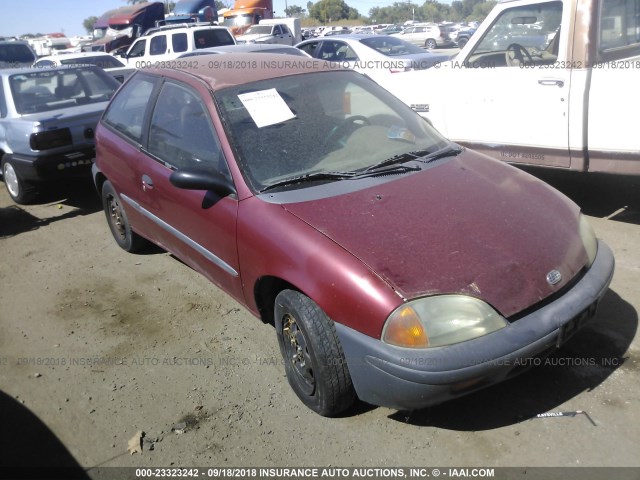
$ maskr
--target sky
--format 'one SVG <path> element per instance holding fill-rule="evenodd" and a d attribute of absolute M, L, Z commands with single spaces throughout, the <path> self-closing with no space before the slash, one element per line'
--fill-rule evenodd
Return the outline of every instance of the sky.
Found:
<path fill-rule="evenodd" d="M 108 10 L 127 5 L 126 0 L 0 0 L 2 11 L 0 19 L 0 36 L 18 36 L 28 33 L 44 33 L 63 32 L 69 37 L 87 34 L 82 25 L 83 20 L 91 16 L 98 17 Z M 395 0 L 345 0 L 348 5 L 358 10 L 360 14 L 367 15 L 370 9 L 376 6 L 380 7 L 393 4 Z M 274 0 L 274 9 L 276 16 L 284 16 L 285 2 L 287 6 L 296 5 L 306 9 L 307 0 Z M 224 3 L 231 3 L 233 0 L 223 0 Z"/>

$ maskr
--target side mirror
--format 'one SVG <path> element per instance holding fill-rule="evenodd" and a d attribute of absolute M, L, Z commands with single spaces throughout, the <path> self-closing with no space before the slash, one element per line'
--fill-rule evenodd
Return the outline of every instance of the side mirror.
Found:
<path fill-rule="evenodd" d="M 202 190 L 211 191 L 222 197 L 228 196 L 236 193 L 233 183 L 218 172 L 210 168 L 194 167 L 190 167 L 177 170 L 171 174 L 169 179 L 172 185 L 178 188 L 189 190 Z"/>

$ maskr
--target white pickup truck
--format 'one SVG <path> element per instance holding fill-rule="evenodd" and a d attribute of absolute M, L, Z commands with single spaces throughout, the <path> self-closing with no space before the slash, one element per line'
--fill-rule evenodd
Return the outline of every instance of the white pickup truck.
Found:
<path fill-rule="evenodd" d="M 461 144 L 507 162 L 561 168 L 587 172 L 604 172 L 640 175 L 640 132 L 637 126 L 640 109 L 640 0 L 517 0 L 499 2 L 455 59 L 432 68 L 399 75 L 387 88 L 426 118 L 447 137 Z"/>

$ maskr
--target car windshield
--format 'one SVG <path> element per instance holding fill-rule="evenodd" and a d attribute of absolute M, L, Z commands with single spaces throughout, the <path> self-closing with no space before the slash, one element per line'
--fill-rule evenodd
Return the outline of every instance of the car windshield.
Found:
<path fill-rule="evenodd" d="M 238 162 L 247 181 L 255 191 L 262 191 L 281 184 L 283 188 L 298 188 L 309 183 L 286 181 L 290 179 L 304 178 L 322 181 L 334 181 L 371 172 L 371 168 L 406 162 L 443 149 L 451 144 L 429 126 L 426 121 L 389 93 L 367 78 L 354 72 L 338 72 L 332 71 L 281 77 L 225 89 L 215 94 L 231 144 L 235 150 Z"/>
<path fill-rule="evenodd" d="M 27 45 L 19 43 L 6 43 L 0 45 L 0 62 L 15 63 L 32 63 L 35 59 L 35 55 Z"/>
<path fill-rule="evenodd" d="M 109 100 L 119 85 L 112 82 L 112 78 L 95 68 L 75 68 L 75 69 L 31 71 L 10 76 L 9 81 L 17 112 L 21 114 L 25 114 L 48 111 L 80 105 L 102 102 Z"/>
<path fill-rule="evenodd" d="M 395 37 L 371 36 L 373 37 L 364 38 L 360 40 L 361 43 L 387 56 L 398 56 L 412 54 L 424 54 L 425 50 L 410 43 Z"/>
<path fill-rule="evenodd" d="M 259 25 L 257 26 L 253 26 L 245 33 L 248 34 L 258 34 L 267 35 L 271 34 L 272 27 L 270 26 L 263 25 Z"/>

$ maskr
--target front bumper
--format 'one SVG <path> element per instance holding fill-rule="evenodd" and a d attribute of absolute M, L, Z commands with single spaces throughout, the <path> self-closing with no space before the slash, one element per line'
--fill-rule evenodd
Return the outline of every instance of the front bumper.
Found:
<path fill-rule="evenodd" d="M 50 181 L 67 178 L 88 175 L 95 157 L 95 147 L 89 147 L 68 152 L 50 155 L 34 156 L 19 154 L 15 153 L 11 155 L 12 164 L 20 177 L 24 180 L 30 182 L 37 182 Z"/>
<path fill-rule="evenodd" d="M 592 266 L 580 280 L 560 297 L 498 331 L 476 339 L 449 346 L 426 349 L 411 349 L 392 346 L 337 323 L 336 328 L 343 349 L 354 386 L 359 398 L 367 403 L 403 410 L 413 410 L 440 403 L 510 378 L 536 364 L 535 359 L 546 356 L 561 345 L 594 314 L 598 303 L 607 290 L 613 276 L 615 260 L 607 244 L 599 241 L 597 256 Z"/>

